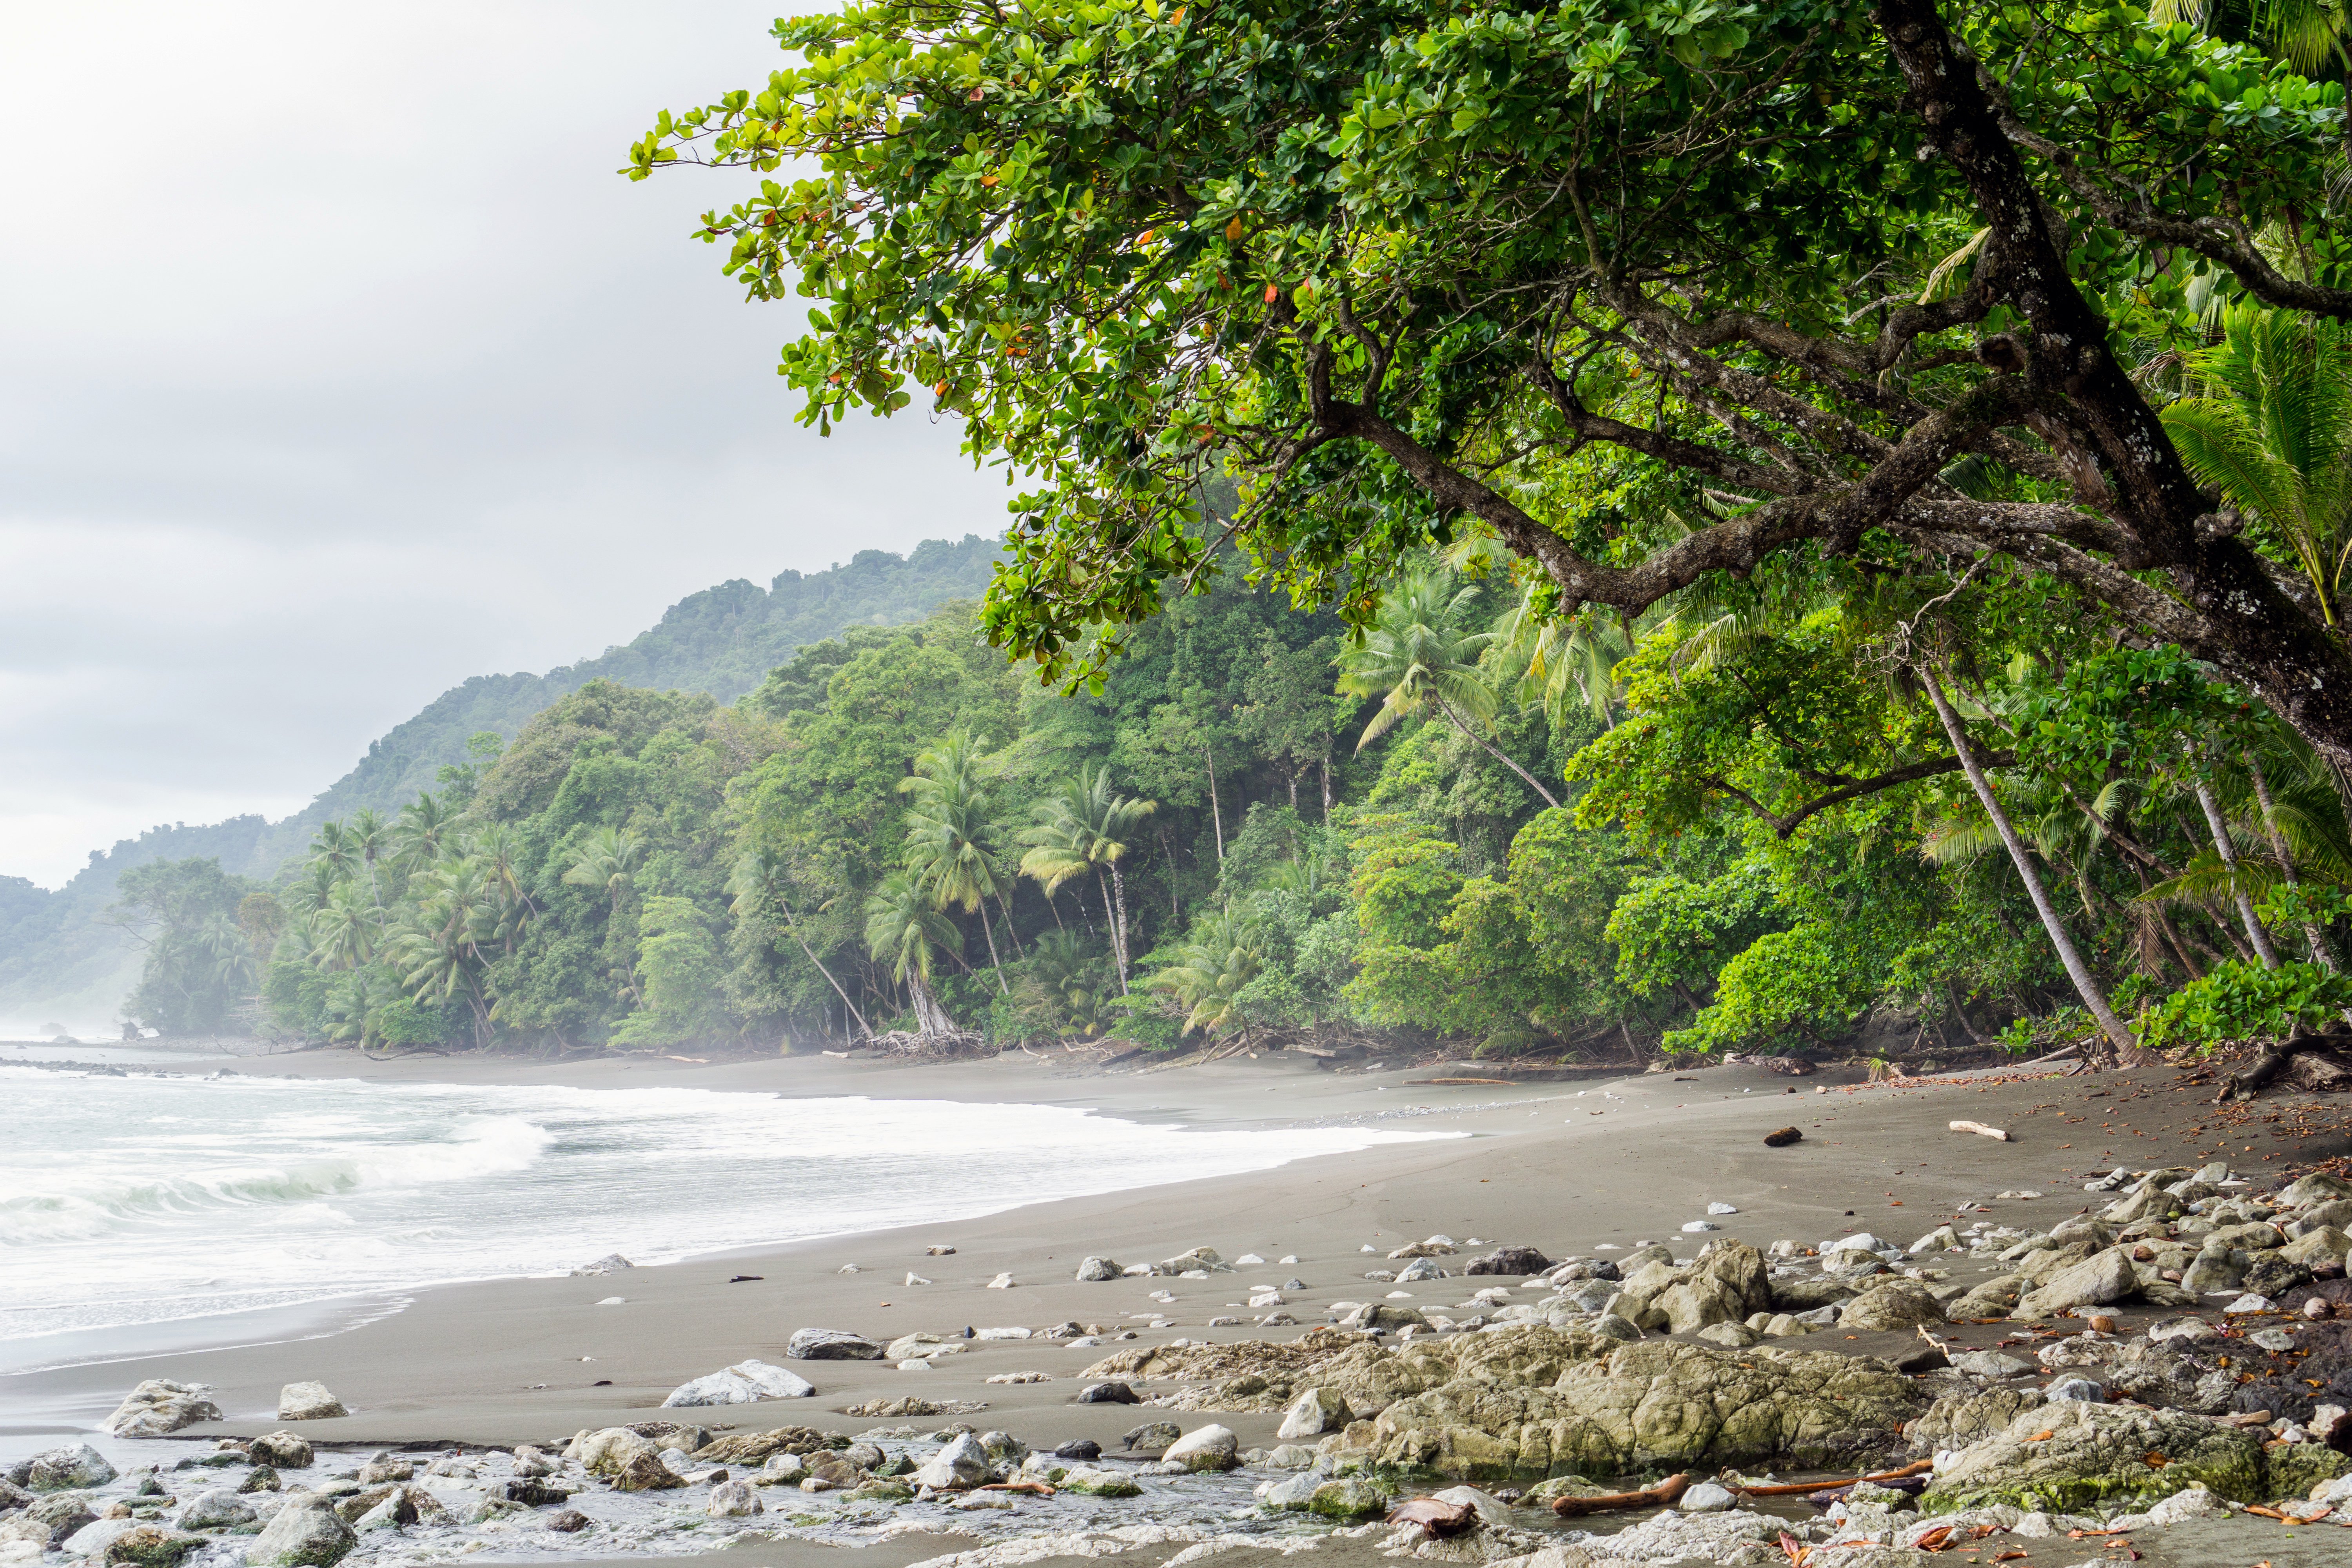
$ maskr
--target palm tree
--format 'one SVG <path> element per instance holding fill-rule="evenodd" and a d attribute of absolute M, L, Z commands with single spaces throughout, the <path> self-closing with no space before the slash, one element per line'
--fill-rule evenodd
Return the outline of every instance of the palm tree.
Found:
<path fill-rule="evenodd" d="M 329 967 L 349 970 L 363 965 L 374 950 L 378 925 L 374 910 L 366 904 L 353 882 L 337 882 L 325 902 L 317 910 L 312 925 L 318 945 L 315 951 L 320 963 Z"/>
<path fill-rule="evenodd" d="M 1497 620 L 1485 658 L 1516 675 L 1516 698 L 1524 704 L 1538 704 L 1555 728 L 1563 726 L 1570 709 L 1580 702 L 1613 730 L 1620 689 L 1612 673 L 1616 665 L 1633 652 L 1634 639 L 1623 621 L 1609 619 L 1594 605 L 1564 619 L 1549 612 L 1538 584 L 1530 584 L 1518 601 Z"/>
<path fill-rule="evenodd" d="M 1223 912 L 1200 922 L 1193 938 L 1178 950 L 1174 963 L 1153 973 L 1147 982 L 1148 988 L 1170 994 L 1187 1012 L 1184 1033 L 1201 1030 L 1213 1037 L 1234 1028 L 1246 1039 L 1247 1026 L 1239 1014 L 1236 997 L 1263 969 L 1263 959 L 1247 922 Z"/>
<path fill-rule="evenodd" d="M 364 808 L 353 813 L 343 827 L 343 835 L 352 853 L 365 868 L 373 902 L 380 910 L 383 902 L 375 869 L 376 863 L 391 847 L 391 829 L 373 808 Z"/>
<path fill-rule="evenodd" d="M 610 826 L 594 831 L 576 853 L 572 867 L 562 875 L 563 883 L 604 889 L 609 897 L 615 917 L 620 894 L 632 881 L 644 856 L 644 840 Z"/>
<path fill-rule="evenodd" d="M 1082 874 L 1095 874 L 1111 919 L 1113 952 L 1122 994 L 1129 992 L 1128 922 L 1120 863 L 1144 817 L 1156 811 L 1156 802 L 1118 795 L 1112 784 L 1108 766 L 1082 765 L 1076 781 L 1059 795 L 1039 802 L 1032 808 L 1036 825 L 1020 834 L 1018 841 L 1028 847 L 1021 861 L 1021 872 L 1038 881 L 1049 898 L 1061 885 Z"/>
<path fill-rule="evenodd" d="M 1339 689 L 1352 694 L 1382 697 L 1382 705 L 1359 740 L 1359 752 L 1402 720 L 1433 708 L 1460 732 L 1518 776 L 1551 807 L 1559 803 L 1536 778 L 1472 728 L 1489 724 L 1498 700 L 1475 667 L 1479 654 L 1493 639 L 1493 633 L 1466 631 L 1461 624 L 1478 596 L 1475 585 L 1454 589 L 1446 577 L 1433 572 L 1412 574 L 1385 595 L 1372 626 L 1341 652 Z"/>
<path fill-rule="evenodd" d="M 967 732 L 957 731 L 915 758 L 916 774 L 900 781 L 897 789 L 916 797 L 907 823 L 906 866 L 942 908 L 960 903 L 967 912 L 979 911 L 1001 994 L 1009 994 L 985 902 L 992 896 L 1000 901 L 1010 933 L 1012 921 L 1003 879 L 996 870 L 998 826 L 992 817 L 986 765 Z"/>
<path fill-rule="evenodd" d="M 1086 952 L 1084 944 L 1075 932 L 1056 930 L 1037 939 L 1020 988 L 1028 1010 L 1043 1016 L 1055 1027 L 1075 1029 L 1089 1039 L 1101 1032 L 1107 1022 L 1102 1005 L 1108 975 L 1101 958 Z"/>
<path fill-rule="evenodd" d="M 324 868 L 330 875 L 330 882 L 346 879 L 355 874 L 359 865 L 357 853 L 341 820 L 331 820 L 322 824 L 314 835 L 309 863 L 312 868 Z"/>
<path fill-rule="evenodd" d="M 2224 313 L 2222 341 L 2189 357 L 2186 368 L 2198 395 L 2181 398 L 2160 413 L 2167 430 L 2197 478 L 2258 521 L 2294 558 L 2318 596 L 2327 622 L 2336 625 L 2345 571 L 2352 556 L 2352 328 L 2333 320 L 2313 320 L 2292 311 L 2233 306 Z"/>
<path fill-rule="evenodd" d="M 401 808 L 397 821 L 391 829 L 390 839 L 396 860 L 411 870 L 431 865 L 444 858 L 454 847 L 456 813 L 428 792 L 421 792 L 415 800 Z"/>
<path fill-rule="evenodd" d="M 891 963 L 893 978 L 908 988 L 921 1035 L 928 1039 L 958 1034 L 959 1030 L 929 989 L 933 954 L 937 950 L 961 953 L 962 935 L 919 884 L 907 876 L 893 873 L 880 883 L 867 899 L 866 936 L 872 957 Z"/>
<path fill-rule="evenodd" d="M 730 912 L 740 921 L 763 900 L 772 900 L 782 916 L 787 931 L 818 973 L 824 976 L 841 999 L 863 1035 L 870 1037 L 874 1031 L 843 986 L 803 937 L 785 895 L 788 869 L 783 856 L 772 848 L 764 847 L 747 853 L 738 860 L 727 886 L 731 898 Z"/>

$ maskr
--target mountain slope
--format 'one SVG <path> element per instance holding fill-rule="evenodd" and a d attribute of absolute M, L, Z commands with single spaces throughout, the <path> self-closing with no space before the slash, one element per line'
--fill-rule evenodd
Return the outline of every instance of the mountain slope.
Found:
<path fill-rule="evenodd" d="M 266 879 L 305 848 L 319 824 L 366 806 L 388 813 L 436 784 L 440 767 L 465 761 L 467 738 L 487 730 L 510 740 L 530 717 L 595 678 L 653 689 L 705 691 L 727 702 L 753 689 L 798 648 L 859 625 L 887 626 L 919 619 L 948 600 L 978 597 L 998 556 L 998 542 L 968 533 L 961 542 L 927 541 L 904 558 L 878 549 L 860 552 L 848 563 L 820 573 L 783 572 L 766 589 L 739 578 L 689 595 L 668 609 L 656 626 L 593 658 L 545 672 L 478 676 L 446 692 L 370 745 L 366 756 L 301 811 L 273 825 L 254 815 L 206 826 L 163 825 L 100 852 L 62 889 L 49 892 L 20 878 L 0 877 L 0 1036 L 54 1020 L 88 1031 L 103 1025 L 136 977 L 141 957 L 134 942 L 103 920 L 121 871 L 155 858 L 217 858 L 232 872 Z"/>

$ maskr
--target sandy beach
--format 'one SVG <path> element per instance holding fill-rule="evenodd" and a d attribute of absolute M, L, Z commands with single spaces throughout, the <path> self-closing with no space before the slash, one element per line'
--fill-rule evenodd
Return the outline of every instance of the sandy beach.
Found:
<path fill-rule="evenodd" d="M 835 1237 L 592 1278 L 503 1279 L 423 1290 L 404 1302 L 355 1303 L 382 1316 L 335 1333 L 336 1310 L 215 1323 L 222 1347 L 160 1355 L 90 1355 L 90 1363 L 19 1374 L 0 1387 L 9 1444 L 26 1449 L 92 1426 L 132 1384 L 150 1377 L 213 1384 L 225 1420 L 190 1432 L 250 1435 L 275 1426 L 278 1389 L 297 1379 L 326 1382 L 352 1414 L 303 1426 L 314 1442 L 515 1444 L 646 1418 L 678 1384 L 749 1357 L 781 1361 L 784 1340 L 803 1326 L 846 1329 L 873 1337 L 1076 1321 L 1152 1342 L 1251 1339 L 1244 1286 L 1305 1281 L 1285 1294 L 1301 1326 L 1322 1321 L 1328 1303 L 1385 1295 L 1362 1278 L 1395 1247 L 1434 1234 L 1538 1247 L 1553 1258 L 1659 1239 L 1686 1257 L 1708 1237 L 1680 1233 L 1713 1202 L 1735 1205 L 1721 1232 L 1763 1247 L 1784 1237 L 1810 1245 L 1862 1227 L 1904 1246 L 1973 1199 L 2000 1222 L 2044 1227 L 2083 1208 L 2085 1173 L 2206 1159 L 2215 1144 L 2200 1095 L 2150 1091 L 2173 1071 L 1885 1088 L 1832 1072 L 1794 1081 L 1746 1065 L 1505 1087 L 1415 1084 L 1428 1070 L 1333 1071 L 1280 1054 L 1171 1071 L 1104 1073 L 1018 1054 L 980 1063 L 919 1065 L 805 1058 L 703 1064 L 643 1058 L 556 1064 L 434 1057 L 376 1064 L 340 1051 L 214 1064 L 252 1073 L 618 1088 L 677 1084 L 803 1097 L 947 1098 L 972 1105 L 1043 1102 L 1193 1126 L 1295 1126 L 1349 1120 L 1445 1137 L 1296 1162 L 1264 1173 L 1025 1205 L 980 1219 Z M 1079 1369 L 1104 1353 L 1042 1340 L 983 1342 L 919 1374 L 872 1361 L 802 1363 L 819 1391 L 809 1402 L 703 1411 L 712 1429 L 834 1418 L 845 1405 L 902 1396 L 987 1403 L 988 1419 L 1034 1444 L 1116 1436 L 1135 1420 L 1121 1405 L 1072 1405 Z M 1150 1262 L 1197 1247 L 1299 1261 L 1200 1280 L 1071 1279 L 1084 1256 Z M 2342 1134 L 2293 1143 L 2266 1138 L 2240 1163 L 2345 1153 Z M 1276 1416 L 1236 1415 L 1229 1422 L 1247 1443 L 1270 1440 Z M 1963 1116 L 2011 1128 L 2007 1143 L 1947 1131 Z M 1762 1134 L 1788 1123 L 1804 1130 L 1801 1143 L 1769 1149 Z M 1426 1305 L 1454 1305 L 1454 1281 L 1420 1286 Z M 1052 1382 L 992 1385 L 989 1375 L 1034 1370 Z M 1808 1347 L 1884 1352 L 1870 1335 Z M 1141 1327 L 1156 1309 L 1171 1326 Z"/>

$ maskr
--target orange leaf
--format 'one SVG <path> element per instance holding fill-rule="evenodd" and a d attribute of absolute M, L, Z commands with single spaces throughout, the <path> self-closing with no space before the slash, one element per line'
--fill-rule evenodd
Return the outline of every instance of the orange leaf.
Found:
<path fill-rule="evenodd" d="M 1237 243 L 1243 238 L 1244 229 L 1240 219 L 1237 216 L 1229 221 L 1224 231 L 1225 237 L 1229 242 Z"/>
<path fill-rule="evenodd" d="M 1942 1551 L 1949 1542 L 1953 1533 L 1951 1526 L 1940 1526 L 1925 1533 L 1912 1543 L 1916 1549 L 1931 1552 Z"/>
<path fill-rule="evenodd" d="M 2028 1441 L 2038 1443 L 2052 1440 L 2054 1436 L 2054 1430 L 2046 1429 L 2038 1433 Z"/>
<path fill-rule="evenodd" d="M 2149 1468 L 2159 1469 L 2165 1468 L 2169 1462 L 2168 1457 L 2159 1451 L 2150 1451 L 2145 1455 L 2143 1462 Z"/>
<path fill-rule="evenodd" d="M 994 174 L 991 174 L 982 177 L 981 184 L 984 186 L 993 186 L 1000 183 L 1000 176 Z"/>
<path fill-rule="evenodd" d="M 1270 283 L 1265 288 L 1264 297 L 1265 302 L 1270 304 L 1275 302 L 1279 297 L 1280 290 L 1277 285 Z"/>

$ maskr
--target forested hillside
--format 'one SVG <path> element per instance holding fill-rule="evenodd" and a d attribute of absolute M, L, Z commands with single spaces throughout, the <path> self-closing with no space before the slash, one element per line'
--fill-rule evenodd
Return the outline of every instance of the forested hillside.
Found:
<path fill-rule="evenodd" d="M 543 673 L 478 676 L 450 690 L 373 742 L 359 763 L 303 811 L 275 824 L 249 816 L 214 825 L 163 825 L 91 854 L 89 865 L 60 890 L 44 890 L 19 878 L 0 879 L 0 1016 L 59 1016 L 88 1023 L 108 1016 L 135 979 L 140 957 L 119 926 L 105 919 L 122 871 L 158 858 L 214 858 L 231 873 L 266 879 L 288 859 L 302 855 L 317 825 L 341 813 L 367 809 L 388 812 L 436 784 L 441 769 L 467 763 L 469 738 L 486 732 L 509 740 L 547 705 L 597 679 L 710 694 L 731 701 L 800 647 L 856 626 L 887 626 L 917 620 L 948 599 L 974 596 L 984 587 L 998 550 L 994 542 L 969 533 L 960 542 L 925 541 L 904 558 L 882 550 L 859 551 L 849 562 L 821 573 L 783 572 L 765 590 L 740 578 L 690 595 L 667 610 L 658 625 L 593 658 Z"/>

